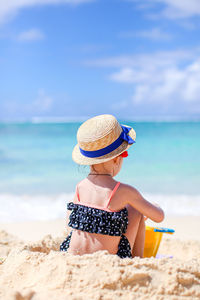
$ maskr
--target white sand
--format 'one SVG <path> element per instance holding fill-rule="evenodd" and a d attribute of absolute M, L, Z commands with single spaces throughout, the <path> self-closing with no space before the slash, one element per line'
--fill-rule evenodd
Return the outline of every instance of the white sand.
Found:
<path fill-rule="evenodd" d="M 0 299 L 32 300 L 92 299 L 155 299 L 159 300 L 194 299 L 200 299 L 200 236 L 199 232 L 200 224 L 200 218 L 188 217 L 173 217 L 158 225 L 174 228 L 176 232 L 175 236 L 164 235 L 159 249 L 159 253 L 173 256 L 173 258 L 164 258 L 160 259 L 150 258 L 142 259 L 136 258 L 123 260 L 114 255 L 110 255 L 106 252 L 98 252 L 92 255 L 74 256 L 58 251 L 60 243 L 65 235 L 65 221 L 61 220 L 46 222 L 37 222 L 10 224 L 0 224 Z"/>

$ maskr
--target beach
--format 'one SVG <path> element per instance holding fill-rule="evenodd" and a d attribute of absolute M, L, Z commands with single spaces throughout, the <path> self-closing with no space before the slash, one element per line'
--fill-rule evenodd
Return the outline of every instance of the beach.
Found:
<path fill-rule="evenodd" d="M 64 219 L 49 221 L 44 221 L 9 223 L 1 223 L 0 228 L 0 299 L 32 300 L 57 299 L 146 299 L 200 299 L 200 236 L 198 232 L 200 221 L 199 217 L 190 217 L 168 217 L 159 225 L 171 227 L 176 231 L 174 235 L 163 234 L 163 238 L 158 252 L 161 258 L 147 258 L 121 259 L 104 251 L 100 251 L 91 255 L 73 256 L 67 253 L 59 252 L 59 245 L 65 237 L 67 233 Z M 148 226 L 154 224 L 147 221 Z"/>
<path fill-rule="evenodd" d="M 0 206 L 0 300 L 200 300 L 200 33 L 200 0 L 183 1 L 179 0 L 123 0 L 119 1 L 75 0 L 0 0 Z M 131 251 L 142 256 L 144 236 L 144 219 L 146 226 L 144 257 L 132 257 Z M 68 249 L 72 236 L 70 253 L 59 251 Z M 76 254 L 89 253 L 81 256 Z"/>
<path fill-rule="evenodd" d="M 199 138 L 200 122 L 122 122 L 134 127 L 137 133 L 136 143 L 129 152 L 129 157 L 123 160 L 123 168 L 115 180 L 129 184 L 137 188 L 148 201 L 157 203 L 163 208 L 166 217 L 162 223 L 156 224 L 147 219 L 146 224 L 152 226 L 160 226 L 175 229 L 174 235 L 164 234 L 158 252 L 160 258 L 128 259 L 121 259 L 115 255 L 111 255 L 106 252 L 97 252 L 91 255 L 73 256 L 59 251 L 59 245 L 66 238 L 68 231 L 66 227 L 66 204 L 73 199 L 76 184 L 88 175 L 88 168 L 76 165 L 71 158 L 71 154 L 76 141 L 76 132 L 81 122 L 55 123 L 0 123 L 0 159 L 1 163 L 0 184 L 0 300 L 26 300 L 103 299 L 107 300 L 114 299 L 146 299 L 167 300 L 200 299 L 200 196 L 199 183 L 200 177 Z"/>

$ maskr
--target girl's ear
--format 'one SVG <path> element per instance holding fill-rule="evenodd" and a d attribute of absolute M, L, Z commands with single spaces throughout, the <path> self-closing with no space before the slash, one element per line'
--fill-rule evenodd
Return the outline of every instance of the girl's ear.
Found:
<path fill-rule="evenodd" d="M 118 155 L 117 157 L 116 157 L 113 159 L 114 163 L 118 163 L 118 162 L 120 158 Z"/>
<path fill-rule="evenodd" d="M 116 163 L 117 159 L 117 157 L 115 157 L 114 159 L 113 157 L 113 162 Z"/>

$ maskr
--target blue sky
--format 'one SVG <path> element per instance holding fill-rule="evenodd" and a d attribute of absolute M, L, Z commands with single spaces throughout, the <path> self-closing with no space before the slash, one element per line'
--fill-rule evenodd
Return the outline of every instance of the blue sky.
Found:
<path fill-rule="evenodd" d="M 103 113 L 111 113 L 121 118 L 137 119 L 195 118 L 200 118 L 200 1 L 195 0 L 59 0 L 0 0 L 0 120 L 20 120 L 36 118 L 73 118 L 88 117 Z"/>

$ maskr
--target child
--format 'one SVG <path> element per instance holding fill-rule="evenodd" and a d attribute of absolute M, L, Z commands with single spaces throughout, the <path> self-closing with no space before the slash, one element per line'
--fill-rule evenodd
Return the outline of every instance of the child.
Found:
<path fill-rule="evenodd" d="M 111 254 L 116 254 L 121 258 L 138 256 L 143 257 L 145 233 L 145 227 L 144 216 L 151 219 L 156 222 L 160 222 L 165 218 L 162 209 L 152 204 L 143 198 L 141 194 L 132 186 L 118 182 L 113 178 L 118 174 L 122 166 L 123 159 L 128 156 L 127 150 L 131 145 L 135 143 L 136 133 L 132 128 L 124 125 L 120 125 L 114 116 L 110 115 L 99 115 L 84 122 L 80 127 L 77 133 L 78 144 L 74 148 L 72 155 L 73 160 L 78 164 L 90 166 L 90 174 L 76 186 L 76 191 L 73 202 L 68 203 L 68 208 L 71 212 L 68 225 L 74 229 L 60 246 L 60 250 L 77 255 L 89 254 L 101 250 L 106 250 Z"/>

